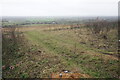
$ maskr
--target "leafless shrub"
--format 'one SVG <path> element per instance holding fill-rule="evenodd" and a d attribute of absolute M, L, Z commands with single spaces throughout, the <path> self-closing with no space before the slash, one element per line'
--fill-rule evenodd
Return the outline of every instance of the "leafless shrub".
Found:
<path fill-rule="evenodd" d="M 104 20 L 94 20 L 96 21 L 86 23 L 86 27 L 90 29 L 90 30 L 93 34 L 98 36 L 99 35 L 105 36 L 104 37 L 105 39 L 107 34 L 111 29 L 116 28 L 117 28 L 117 22 L 113 21 L 115 22 L 112 22 Z"/>

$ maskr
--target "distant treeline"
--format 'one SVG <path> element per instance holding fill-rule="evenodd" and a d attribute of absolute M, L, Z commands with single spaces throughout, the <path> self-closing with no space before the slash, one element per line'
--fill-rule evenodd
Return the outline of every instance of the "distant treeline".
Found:
<path fill-rule="evenodd" d="M 115 18 L 117 17 L 96 17 L 98 18 L 94 17 L 49 17 L 51 18 L 47 17 L 42 18 L 44 17 L 20 17 L 22 18 L 18 17 L 15 17 L 11 18 L 13 17 L 6 18 L 8 17 L 2 19 L 2 26 L 5 27 L 10 27 L 24 25 L 40 24 L 65 24 L 70 25 L 75 24 L 73 25 L 80 24 L 88 24 L 86 25 L 91 26 L 93 27 L 97 25 L 99 24 L 97 23 L 101 24 L 99 26 L 108 24 L 111 25 L 111 24 L 114 25 L 111 23 L 115 23 L 117 19 Z"/>

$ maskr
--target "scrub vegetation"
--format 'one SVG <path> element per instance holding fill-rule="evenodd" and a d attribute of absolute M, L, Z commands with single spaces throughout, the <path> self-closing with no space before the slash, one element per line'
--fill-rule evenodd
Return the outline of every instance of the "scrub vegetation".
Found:
<path fill-rule="evenodd" d="M 71 18 L 67 17 L 67 18 L 56 17 L 50 18 L 30 18 L 32 17 L 24 18 L 15 17 L 17 18 L 3 18 L 2 39 L 2 52 L 3 62 L 2 66 L 3 72 L 3 77 L 6 78 L 50 78 L 51 73 L 58 73 L 62 71 L 63 70 L 68 70 L 72 72 L 75 72 L 88 75 L 93 78 L 117 78 L 119 77 L 118 64 L 119 63 L 118 56 L 118 36 L 117 21 L 112 17 L 103 19 L 101 18 L 85 18 L 85 19 L 73 17 Z M 88 78 L 88 76 L 87 76 L 83 78 Z"/>

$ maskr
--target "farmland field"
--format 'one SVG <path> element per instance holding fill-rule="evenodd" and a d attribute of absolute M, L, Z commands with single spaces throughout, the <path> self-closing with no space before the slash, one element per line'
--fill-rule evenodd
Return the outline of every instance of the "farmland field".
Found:
<path fill-rule="evenodd" d="M 96 78 L 117 78 L 119 77 L 118 64 L 119 62 L 117 49 L 118 51 L 117 44 L 118 37 L 117 30 L 117 24 L 113 22 L 108 22 L 104 23 L 105 21 L 102 23 L 98 21 L 97 24 L 105 24 L 103 25 L 99 25 L 100 30 L 95 28 L 94 27 L 94 22 L 88 23 L 80 23 L 75 20 L 71 21 L 70 23 L 66 22 L 68 24 L 63 24 L 62 19 L 61 22 L 59 20 L 55 20 L 59 22 L 57 23 L 53 20 L 55 19 L 50 19 L 53 23 L 48 23 L 48 19 L 47 23 L 43 23 L 44 21 L 41 23 L 27 24 L 23 24 L 23 22 L 17 22 L 16 23 L 17 25 L 11 23 L 3 22 L 4 27 L 2 29 L 2 47 L 3 53 L 2 51 L 3 62 L 2 66 L 3 70 L 2 76 L 6 78 L 15 78 L 13 77 L 20 78 L 49 78 L 52 73 L 56 73 L 56 74 L 62 71 L 63 70 L 68 70 L 72 72 L 81 73 L 79 74 L 84 74 L 83 78 L 91 78 L 89 77 Z M 101 26 L 108 26 L 106 27 L 100 27 Z M 21 24 L 22 23 L 22 25 L 18 25 L 19 23 Z M 37 20 L 40 21 L 42 20 Z M 29 21 L 32 22 L 34 21 Z"/>

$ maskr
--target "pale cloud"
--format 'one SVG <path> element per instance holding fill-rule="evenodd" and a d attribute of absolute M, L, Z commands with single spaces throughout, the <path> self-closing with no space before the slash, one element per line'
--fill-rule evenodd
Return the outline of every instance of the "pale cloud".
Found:
<path fill-rule="evenodd" d="M 117 16 L 118 14 L 118 0 L 2 0 L 0 4 L 0 7 L 2 7 L 2 14 L 0 14 L 0 15 L 5 16 Z"/>

